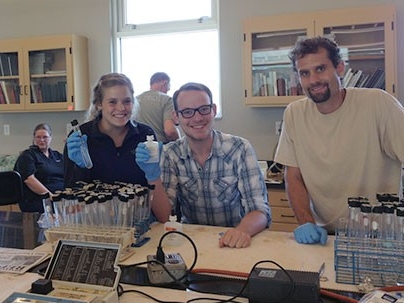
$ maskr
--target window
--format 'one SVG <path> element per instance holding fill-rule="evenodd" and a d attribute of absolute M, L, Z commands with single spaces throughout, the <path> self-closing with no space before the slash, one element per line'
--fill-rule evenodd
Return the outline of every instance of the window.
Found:
<path fill-rule="evenodd" d="M 115 49 L 116 65 L 115 69 L 125 74 L 132 80 L 135 90 L 135 94 L 139 94 L 149 89 L 149 81 L 152 74 L 156 72 L 165 72 L 171 77 L 171 90 L 167 93 L 171 95 L 185 82 L 199 82 L 205 84 L 212 90 L 214 101 L 218 108 L 218 117 L 221 116 L 220 92 L 219 49 L 218 28 L 216 14 L 218 0 L 118 0 L 116 30 L 116 45 Z"/>

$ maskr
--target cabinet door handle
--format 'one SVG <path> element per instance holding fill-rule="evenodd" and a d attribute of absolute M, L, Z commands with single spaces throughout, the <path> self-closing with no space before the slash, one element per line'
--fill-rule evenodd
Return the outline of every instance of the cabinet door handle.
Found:
<path fill-rule="evenodd" d="M 288 218 L 295 218 L 295 216 L 293 215 L 287 215 L 281 214 L 281 217 Z"/>
<path fill-rule="evenodd" d="M 28 95 L 28 86 L 26 85 L 24 85 L 24 94 L 27 95 Z"/>
<path fill-rule="evenodd" d="M 20 96 L 23 96 L 23 88 L 21 84 L 19 87 L 20 92 Z"/>
<path fill-rule="evenodd" d="M 288 199 L 286 198 L 281 198 L 280 201 L 288 201 Z"/>

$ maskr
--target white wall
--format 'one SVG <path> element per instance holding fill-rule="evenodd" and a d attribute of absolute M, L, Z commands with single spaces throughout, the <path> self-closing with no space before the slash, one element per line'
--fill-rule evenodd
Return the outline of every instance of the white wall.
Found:
<path fill-rule="evenodd" d="M 289 0 L 219 0 L 220 5 L 221 67 L 222 100 L 224 117 L 216 122 L 217 129 L 245 137 L 252 142 L 260 159 L 271 159 L 278 138 L 275 134 L 275 120 L 282 120 L 283 108 L 251 108 L 244 106 L 243 100 L 242 49 L 242 22 L 244 18 L 256 16 L 265 16 L 336 8 L 357 7 L 368 5 L 394 4 L 397 10 L 398 48 L 398 78 L 399 100 L 404 101 L 404 72 L 402 55 L 404 51 L 404 1 L 400 0 L 307 0 L 303 1 Z M 0 39 L 7 38 L 54 34 L 75 33 L 87 36 L 89 40 L 90 74 L 90 84 L 93 85 L 101 75 L 111 70 L 110 49 L 111 32 L 109 21 L 110 17 L 109 0 L 0 0 Z M 83 121 L 84 113 L 26 113 L 12 114 L 0 114 L 0 153 L 11 153 L 26 148 L 31 142 L 33 127 L 40 122 L 49 122 L 54 129 L 53 147 L 62 150 L 66 124 L 75 117 Z M 2 124 L 10 124 L 11 136 L 4 136 L 2 132 Z"/>

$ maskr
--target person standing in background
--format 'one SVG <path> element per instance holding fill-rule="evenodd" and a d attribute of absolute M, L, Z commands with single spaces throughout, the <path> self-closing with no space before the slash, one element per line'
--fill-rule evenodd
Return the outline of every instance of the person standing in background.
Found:
<path fill-rule="evenodd" d="M 341 84 L 341 78 L 344 73 L 344 64 L 337 44 L 326 37 L 317 37 L 298 41 L 290 56 L 294 69 L 297 74 L 303 90 L 307 97 L 290 103 L 285 110 L 282 129 L 275 158 L 275 162 L 285 165 L 285 181 L 288 198 L 300 226 L 295 229 L 294 234 L 296 241 L 303 244 L 326 244 L 328 233 L 334 233 L 340 218 L 348 215 L 347 197 L 363 196 L 375 201 L 376 193 L 401 193 L 401 168 L 404 161 L 404 109 L 398 100 L 384 90 L 370 88 L 344 88 Z"/>
<path fill-rule="evenodd" d="M 93 99 L 87 114 L 87 122 L 79 126 L 84 138 L 80 138 L 77 132 L 72 132 L 67 138 L 64 151 L 65 163 L 65 187 L 74 187 L 76 181 L 82 181 L 90 183 L 96 180 L 106 183 L 123 182 L 145 186 L 149 184 L 156 186 L 153 193 L 152 208 L 153 213 L 160 222 L 168 221 L 171 210 L 171 205 L 163 201 L 160 196 L 165 194 L 160 178 L 160 170 L 159 163 L 149 163 L 141 168 L 136 164 L 135 149 L 139 143 L 146 141 L 147 135 L 154 135 L 153 129 L 149 126 L 132 119 L 136 116 L 138 108 L 132 83 L 126 75 L 118 73 L 110 73 L 102 76 L 93 89 Z M 87 142 L 89 152 L 93 165 L 90 169 L 86 169 L 80 149 L 81 139 Z"/>
<path fill-rule="evenodd" d="M 42 200 L 42 195 L 48 193 L 52 195 L 55 191 L 64 189 L 64 177 L 63 173 L 64 165 L 63 155 L 59 152 L 50 148 L 50 144 L 52 140 L 52 134 L 51 127 L 45 123 L 41 123 L 34 128 L 33 137 L 33 144 L 27 149 L 22 152 L 15 163 L 14 170 L 20 173 L 23 181 L 23 200 L 18 202 L 22 212 L 37 212 L 42 213 L 44 212 Z"/>
<path fill-rule="evenodd" d="M 167 93 L 170 88 L 170 78 L 165 72 L 158 72 L 153 74 L 150 80 L 150 90 L 143 93 L 136 97 L 139 103 L 140 109 L 137 118 L 138 121 L 151 126 L 155 132 L 157 141 L 161 141 L 165 144 L 171 141 L 177 140 L 180 136 L 179 131 L 174 120 L 173 113 L 173 102 L 171 97 Z"/>

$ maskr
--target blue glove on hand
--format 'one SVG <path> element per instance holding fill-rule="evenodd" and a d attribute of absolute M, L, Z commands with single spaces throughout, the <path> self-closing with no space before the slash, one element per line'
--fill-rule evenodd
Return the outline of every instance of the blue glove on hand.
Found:
<path fill-rule="evenodd" d="M 315 224 L 309 222 L 302 225 L 301 225 L 294 230 L 294 235 L 295 239 L 298 243 L 305 244 L 315 244 L 320 243 L 321 245 L 325 245 L 327 241 L 327 232 L 324 228 L 320 227 Z"/>
<path fill-rule="evenodd" d="M 150 154 L 145 143 L 141 142 L 136 148 L 135 153 L 135 160 L 136 162 L 139 166 L 145 173 L 146 179 L 149 181 L 153 181 L 157 180 L 160 176 L 161 175 L 161 171 L 159 162 L 155 163 L 147 163 L 150 157 Z M 159 143 L 159 154 L 161 154 L 162 147 L 162 143 L 160 141 Z"/>
<path fill-rule="evenodd" d="M 81 135 L 76 132 L 74 132 L 66 139 L 67 147 L 68 158 L 81 168 L 85 168 L 85 164 L 81 151 L 81 143 L 83 139 L 87 144 L 87 135 L 85 135 L 79 136 Z"/>

